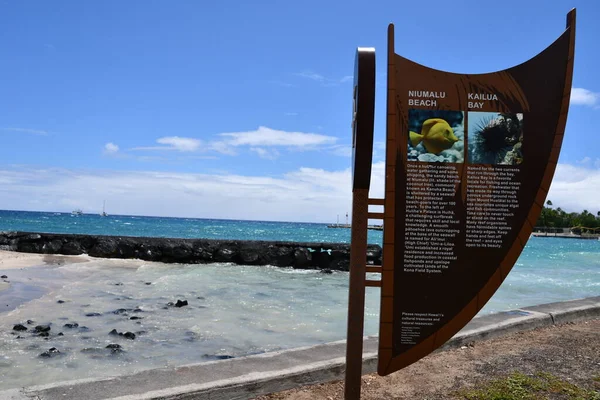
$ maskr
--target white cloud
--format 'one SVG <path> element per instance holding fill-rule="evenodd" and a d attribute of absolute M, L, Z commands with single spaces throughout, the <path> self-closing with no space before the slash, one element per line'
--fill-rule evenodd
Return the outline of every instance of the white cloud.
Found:
<path fill-rule="evenodd" d="M 296 147 L 308 147 L 335 143 L 338 138 L 314 133 L 294 132 L 290 132 L 268 128 L 261 125 L 257 130 L 244 132 L 226 133 L 219 134 L 219 136 L 227 138 L 225 141 L 228 145 L 236 147 L 239 146 L 273 146 Z"/>
<path fill-rule="evenodd" d="M 346 157 L 351 157 L 352 155 L 352 146 L 350 145 L 340 145 L 332 147 L 331 153 L 337 156 Z"/>
<path fill-rule="evenodd" d="M 294 75 L 317 82 L 325 86 L 335 86 L 349 82 L 353 81 L 354 77 L 350 75 L 343 76 L 342 78 L 336 79 L 328 78 L 321 74 L 309 70 L 298 73 L 295 73 Z"/>
<path fill-rule="evenodd" d="M 350 168 L 334 171 L 312 168 L 300 168 L 277 177 L 234 174 L 222 171 L 203 174 L 178 173 L 154 171 L 88 171 L 53 168 L 40 169 L 23 166 L 14 166 L 9 169 L 0 169 L 0 209 L 17 209 L 47 211 L 70 211 L 75 208 L 81 208 L 86 212 L 100 212 L 103 198 L 107 200 L 107 212 L 112 214 L 147 215 L 185 217 L 271 220 L 307 222 L 334 222 L 336 215 L 351 211 L 351 175 Z M 569 212 L 587 210 L 594 213 L 600 210 L 600 169 L 559 163 L 548 197 L 556 207 L 560 207 Z M 372 165 L 371 197 L 383 198 L 385 162 L 377 162 Z"/>
<path fill-rule="evenodd" d="M 589 165 L 591 161 L 591 158 L 587 156 L 582 159 L 577 161 L 577 163 L 583 164 L 585 165 Z"/>
<path fill-rule="evenodd" d="M 279 152 L 271 150 L 267 152 L 266 147 L 283 147 L 289 149 L 316 150 L 320 146 L 333 144 L 338 140 L 336 137 L 313 133 L 297 132 L 291 132 L 259 126 L 257 130 L 241 132 L 221 133 L 216 136 L 222 139 L 205 142 L 198 139 L 174 136 L 160 138 L 155 141 L 163 146 L 138 146 L 130 150 L 143 151 L 170 150 L 181 152 L 213 152 L 233 156 L 239 154 L 237 149 L 245 147 L 262 157 L 271 159 L 279 156 Z"/>
<path fill-rule="evenodd" d="M 596 108 L 600 108 L 600 93 L 595 92 L 582 88 L 572 88 L 571 92 L 571 96 L 570 100 L 571 104 L 588 106 Z"/>
<path fill-rule="evenodd" d="M 258 154 L 260 158 L 271 160 L 273 160 L 277 159 L 280 155 L 280 153 L 275 149 L 268 149 L 257 147 L 253 147 L 249 149 Z"/>
<path fill-rule="evenodd" d="M 20 166 L 9 169 L 0 169 L 0 209 L 16 209 L 50 211 L 70 211 L 75 208 L 80 208 L 87 212 L 100 212 L 102 204 L 102 199 L 106 199 L 108 214 L 123 214 L 213 218 L 251 219 L 316 222 L 333 222 L 336 215 L 351 210 L 350 169 L 331 171 L 308 168 L 303 168 L 278 177 L 233 174 L 229 173 L 196 174 L 147 171 L 136 172 L 124 171 L 89 171 L 54 168 L 42 170 Z"/>
<path fill-rule="evenodd" d="M 295 75 L 312 80 L 319 82 L 323 82 L 327 79 L 322 75 L 311 71 L 302 71 L 304 72 L 296 73 Z"/>
<path fill-rule="evenodd" d="M 104 152 L 107 154 L 116 154 L 119 150 L 119 146 L 111 142 L 107 143 L 106 143 L 104 147 Z"/>
<path fill-rule="evenodd" d="M 192 138 L 181 137 L 175 136 L 169 137 L 163 137 L 156 140 L 157 143 L 164 145 L 164 146 L 137 147 L 132 150 L 163 150 L 170 151 L 189 152 L 193 152 L 199 150 L 202 143 L 200 140 Z"/>
<path fill-rule="evenodd" d="M 0 130 L 13 132 L 29 134 L 40 135 L 46 135 L 49 133 L 48 132 L 44 130 L 40 130 L 23 128 L 0 128 Z"/>
<path fill-rule="evenodd" d="M 597 199 L 600 199 L 600 160 L 596 160 L 594 163 L 595 168 L 584 166 L 576 166 L 568 164 L 558 164 L 552 184 L 547 198 L 552 201 L 555 207 L 560 207 L 566 211 L 571 212 L 580 212 L 584 209 L 594 213 L 600 210 L 600 204 Z"/>

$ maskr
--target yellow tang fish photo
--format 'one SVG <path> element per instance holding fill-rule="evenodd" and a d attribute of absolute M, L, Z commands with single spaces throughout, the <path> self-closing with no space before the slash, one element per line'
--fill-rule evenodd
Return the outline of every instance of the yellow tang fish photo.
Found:
<path fill-rule="evenodd" d="M 438 118 L 432 118 L 425 121 L 422 126 L 420 134 L 412 131 L 409 132 L 410 140 L 412 146 L 415 147 L 422 142 L 427 151 L 436 155 L 447 149 L 451 148 L 459 139 L 455 135 L 452 128 L 445 120 Z"/>

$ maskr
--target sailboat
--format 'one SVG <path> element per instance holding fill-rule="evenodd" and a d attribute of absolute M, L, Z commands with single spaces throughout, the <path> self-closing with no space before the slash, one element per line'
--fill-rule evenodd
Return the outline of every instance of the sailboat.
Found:
<path fill-rule="evenodd" d="M 107 216 L 107 213 L 105 211 L 105 201 L 104 199 L 103 206 L 103 210 L 101 214 L 100 215 L 100 216 L 105 217 Z"/>

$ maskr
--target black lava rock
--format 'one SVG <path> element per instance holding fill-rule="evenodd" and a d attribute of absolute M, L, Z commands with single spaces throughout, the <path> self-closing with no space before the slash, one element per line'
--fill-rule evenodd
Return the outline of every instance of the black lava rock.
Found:
<path fill-rule="evenodd" d="M 102 314 L 95 312 L 91 312 L 93 313 L 86 313 L 85 316 L 90 317 L 101 316 Z"/>
<path fill-rule="evenodd" d="M 110 350 L 112 354 L 125 352 L 119 344 L 110 344 L 105 347 L 105 348 Z"/>
<path fill-rule="evenodd" d="M 6 279 L 9 277 L 7 275 L 4 275 L 0 276 L 1 279 Z"/>
<path fill-rule="evenodd" d="M 335 243 L 225 240 L 201 239 L 126 237 L 95 235 L 35 233 L 31 232 L 4 232 L 0 233 L 0 245 L 8 245 L 12 250 L 48 254 L 79 254 L 86 253 L 91 256 L 107 258 L 137 258 L 148 261 L 188 263 L 234 262 L 239 264 L 268 265 L 297 268 L 341 270 L 347 271 L 349 267 L 350 245 Z M 377 245 L 369 245 L 367 249 L 367 260 L 370 265 L 381 265 L 381 247 Z M 461 112 L 450 115 L 452 121 L 462 118 Z M 2 275 L 2 279 L 6 279 L 8 275 Z M 111 284 L 123 284 L 116 281 Z M 144 284 L 153 282 L 140 281 Z M 418 121 L 419 126 L 423 121 Z"/>
<path fill-rule="evenodd" d="M 130 332 L 125 332 L 127 333 L 122 334 L 122 336 L 128 339 L 134 340 L 136 336 L 134 333 Z"/>
<path fill-rule="evenodd" d="M 39 357 L 48 358 L 50 358 L 61 354 L 59 350 L 54 347 L 53 347 L 46 351 L 44 352 L 39 355 Z"/>
<path fill-rule="evenodd" d="M 177 300 L 176 304 L 175 302 L 175 307 L 182 308 L 180 307 L 186 306 L 188 305 L 188 301 L 186 300 L 180 301 L 182 300 Z"/>
<path fill-rule="evenodd" d="M 34 331 L 38 333 L 41 332 L 49 332 L 51 329 L 49 325 L 39 325 L 34 328 Z"/>
<path fill-rule="evenodd" d="M 143 319 L 143 317 L 135 316 L 133 316 L 128 319 L 132 320 L 136 320 Z"/>
<path fill-rule="evenodd" d="M 324 269 L 320 271 L 321 273 L 326 274 L 332 274 L 333 272 L 332 270 L 328 269 Z"/>
<path fill-rule="evenodd" d="M 18 331 L 26 331 L 27 329 L 28 328 L 23 325 L 20 324 L 14 325 L 13 330 Z"/>
<path fill-rule="evenodd" d="M 36 322 L 32 320 L 28 320 L 25 322 L 30 325 L 35 323 Z"/>
<path fill-rule="evenodd" d="M 63 300 L 58 300 L 57 302 L 58 304 L 62 304 L 66 302 Z"/>
<path fill-rule="evenodd" d="M 78 323 L 66 323 L 68 324 L 64 324 L 63 327 L 71 329 L 79 327 Z"/>

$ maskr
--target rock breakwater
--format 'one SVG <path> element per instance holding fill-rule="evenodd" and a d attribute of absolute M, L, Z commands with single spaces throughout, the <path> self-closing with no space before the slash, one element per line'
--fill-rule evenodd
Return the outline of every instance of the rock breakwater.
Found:
<path fill-rule="evenodd" d="M 138 259 L 157 262 L 170 263 L 199 264 L 229 262 L 241 265 L 269 265 L 302 269 L 311 269 L 349 271 L 350 245 L 341 243 L 319 243 L 303 242 L 226 240 L 163 238 L 42 233 L 9 231 L 0 233 L 0 250 L 45 254 L 77 255 L 86 254 L 93 257 L 105 258 Z M 367 249 L 367 264 L 381 265 L 382 248 L 378 245 L 369 245 Z"/>

